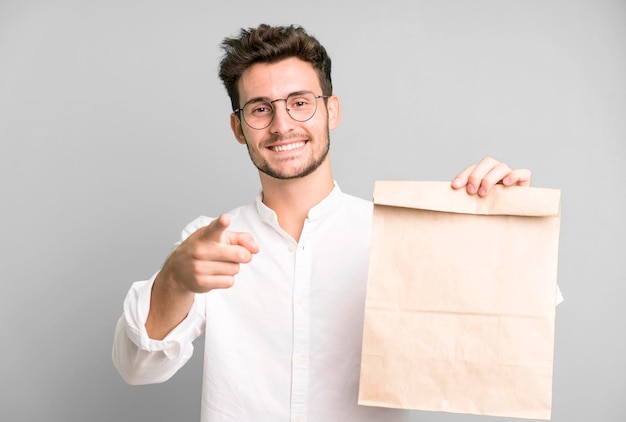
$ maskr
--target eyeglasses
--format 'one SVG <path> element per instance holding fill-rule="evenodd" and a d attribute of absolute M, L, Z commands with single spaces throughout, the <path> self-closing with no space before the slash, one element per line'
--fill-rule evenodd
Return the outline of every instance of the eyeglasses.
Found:
<path fill-rule="evenodd" d="M 312 92 L 308 91 L 292 92 L 287 98 L 271 100 L 263 99 L 253 99 L 234 111 L 234 113 L 240 113 L 247 125 L 253 129 L 260 130 L 267 128 L 273 120 L 275 115 L 275 110 L 274 103 L 281 101 L 285 101 L 286 112 L 294 121 L 303 122 L 310 120 L 315 114 L 317 109 L 317 99 L 322 98 L 327 99 L 330 96 L 324 95 L 316 95 Z"/>

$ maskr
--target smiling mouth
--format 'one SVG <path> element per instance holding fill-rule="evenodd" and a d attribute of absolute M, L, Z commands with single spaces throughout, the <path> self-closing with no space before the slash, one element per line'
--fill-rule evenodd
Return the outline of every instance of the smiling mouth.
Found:
<path fill-rule="evenodd" d="M 290 144 L 277 145 L 268 147 L 268 150 L 269 149 L 275 152 L 291 151 L 302 147 L 305 145 L 306 141 L 298 141 L 300 142 L 288 143 Z"/>

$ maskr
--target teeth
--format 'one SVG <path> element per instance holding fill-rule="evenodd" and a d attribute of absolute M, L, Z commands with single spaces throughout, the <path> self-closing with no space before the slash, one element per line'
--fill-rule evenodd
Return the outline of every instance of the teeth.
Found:
<path fill-rule="evenodd" d="M 276 152 L 288 151 L 296 149 L 302 147 L 305 143 L 306 142 L 303 141 L 299 142 L 288 144 L 277 146 L 272 147 L 271 149 Z"/>

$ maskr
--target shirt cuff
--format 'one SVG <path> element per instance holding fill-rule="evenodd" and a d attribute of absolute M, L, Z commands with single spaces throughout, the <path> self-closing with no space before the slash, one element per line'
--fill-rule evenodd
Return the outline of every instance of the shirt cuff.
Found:
<path fill-rule="evenodd" d="M 200 304 L 202 301 L 196 296 L 187 317 L 162 340 L 157 340 L 149 338 L 145 325 L 150 308 L 150 302 L 152 289 L 157 273 L 148 280 L 135 282 L 131 287 L 124 302 L 124 314 L 126 322 L 126 333 L 130 340 L 141 349 L 150 352 L 161 351 L 170 359 L 177 359 L 202 332 L 204 324 L 204 319 Z"/>

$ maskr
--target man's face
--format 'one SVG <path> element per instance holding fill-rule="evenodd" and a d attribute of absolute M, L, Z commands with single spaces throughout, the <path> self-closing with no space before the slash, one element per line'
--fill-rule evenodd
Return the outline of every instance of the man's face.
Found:
<path fill-rule="evenodd" d="M 261 172 L 271 177 L 279 179 L 289 179 L 303 177 L 313 172 L 322 165 L 328 165 L 329 133 L 339 123 L 339 103 L 337 97 L 331 96 L 326 106 L 324 99 L 317 99 L 317 111 L 311 119 L 304 122 L 299 122 L 291 118 L 287 113 L 284 101 L 274 102 L 274 118 L 268 127 L 260 130 L 252 129 L 236 115 L 231 116 L 231 126 L 238 141 L 246 145 L 252 161 Z M 243 73 L 238 83 L 240 102 L 240 106 L 252 99 L 263 98 L 270 101 L 287 98 L 293 92 L 310 91 L 317 95 L 322 95 L 318 75 L 311 64 L 296 58 L 290 58 L 274 63 L 261 63 L 253 65 Z"/>

